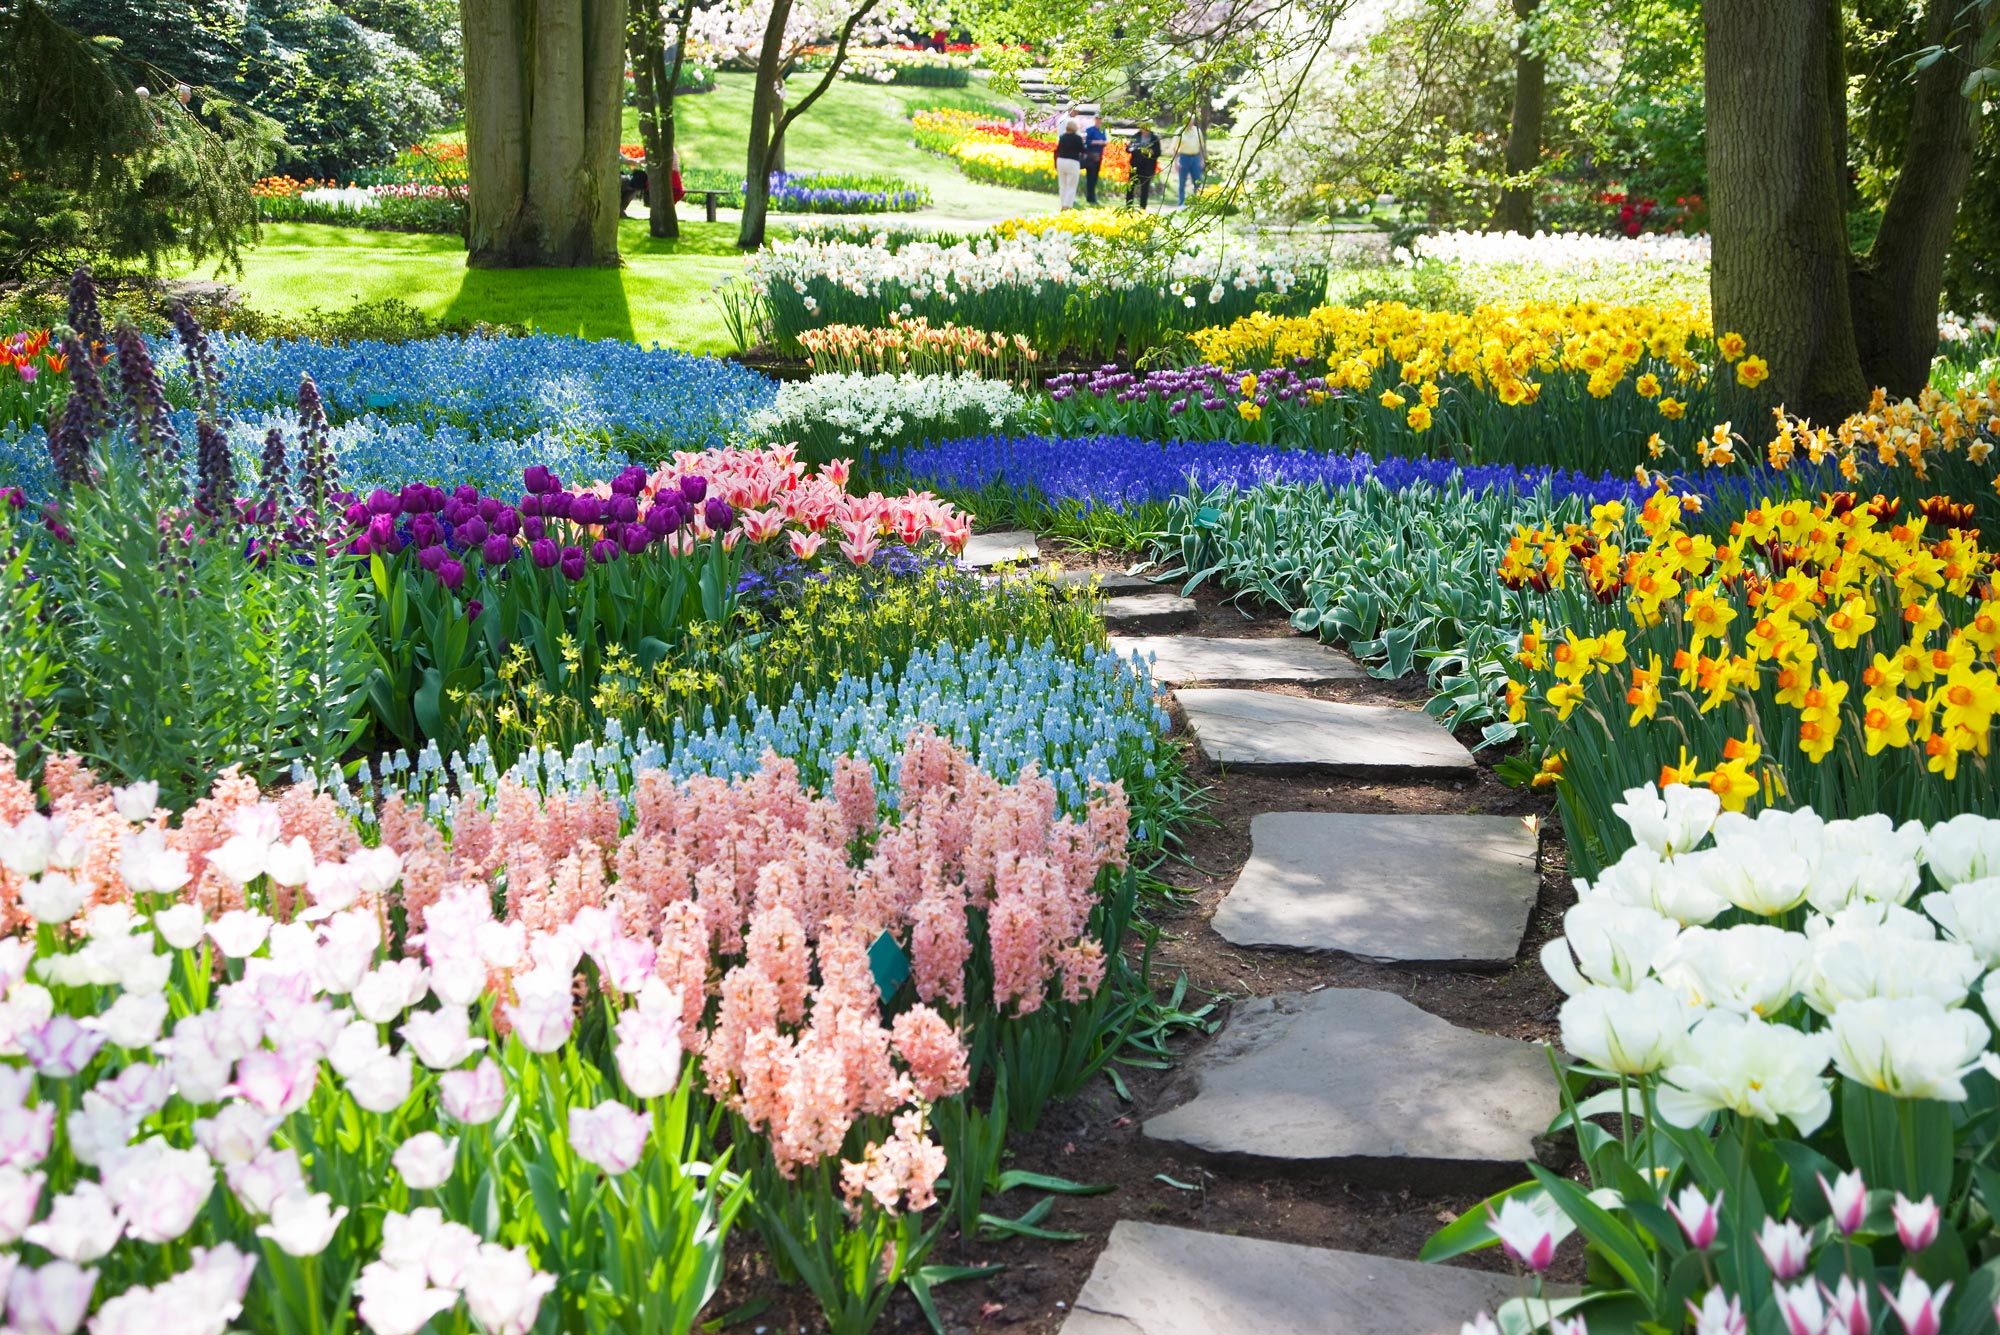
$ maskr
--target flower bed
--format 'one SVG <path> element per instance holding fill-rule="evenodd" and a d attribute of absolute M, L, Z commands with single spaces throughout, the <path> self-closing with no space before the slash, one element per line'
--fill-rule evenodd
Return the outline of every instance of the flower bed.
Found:
<path fill-rule="evenodd" d="M 2000 643 L 2000 602 L 1993 597 L 1993 559 L 1942 498 L 1922 503 L 1833 493 L 1822 500 L 1765 501 L 1698 528 L 1677 499 L 1662 492 L 1635 512 L 1606 506 L 1585 522 L 1526 529 L 1512 539 L 1497 577 L 1522 593 L 1509 703 L 1556 774 L 1573 865 L 1587 873 L 1615 862 L 1627 845 L 1611 809 L 1623 789 L 1648 781 L 1703 783 L 1732 810 L 1807 802 L 1830 819 L 1883 813 L 1897 821 L 1929 820 L 1989 807 L 1994 781 L 1989 753 L 2000 684 L 1990 663 Z M 1568 754 L 1590 754 L 1589 764 L 1569 765 Z"/>
<path fill-rule="evenodd" d="M 934 109 L 913 114 L 913 138 L 919 147 L 953 157 L 968 179 L 1011 187 L 1055 193 L 1057 187 L 1053 156 L 1057 144 L 1054 136 L 953 109 Z M 1111 140 L 1105 145 L 1100 171 L 1102 179 L 1121 185 L 1130 177 L 1129 148 L 1122 140 Z"/>
<path fill-rule="evenodd" d="M 892 314 L 890 326 L 881 330 L 839 325 L 801 331 L 800 339 L 817 373 L 909 373 L 919 375 L 944 375 L 966 372 L 989 378 L 1035 383 L 1040 357 L 1024 335 L 1004 336 L 948 323 L 935 328 L 921 315 L 907 320 Z"/>
<path fill-rule="evenodd" d="M 1296 318 L 1253 313 L 1226 327 L 1193 330 L 1188 338 L 1204 358 L 1223 366 L 1249 369 L 1293 365 L 1324 372 L 1325 386 L 1352 392 L 1333 406 L 1353 419 L 1354 446 L 1386 453 L 1416 453 L 1449 445 L 1478 463 L 1547 463 L 1547 440 L 1561 439 L 1565 464 L 1586 470 L 1625 469 L 1648 456 L 1692 463 L 1707 456 L 1717 380 L 1724 374 L 1751 388 L 1768 378 L 1768 365 L 1732 333 L 1715 336 L 1706 308 L 1689 305 L 1616 307 L 1527 303 L 1512 307 L 1480 306 L 1469 314 L 1416 309 L 1397 302 L 1322 308 Z"/>
<path fill-rule="evenodd" d="M 345 186 L 282 177 L 262 179 L 253 189 L 261 221 L 319 223 L 383 230 L 454 234 L 464 231 L 467 202 L 464 182 L 393 181 L 367 186 Z"/>
<path fill-rule="evenodd" d="M 796 443 L 803 458 L 814 463 L 839 458 L 865 458 L 922 440 L 1013 429 L 1023 424 L 1030 408 L 1026 396 L 1007 382 L 966 372 L 950 375 L 829 373 L 783 384 L 773 405 L 745 420 L 740 433 L 744 441 Z"/>
<path fill-rule="evenodd" d="M 1626 855 L 1587 883 L 1541 959 L 1565 993 L 1560 1028 L 1571 1071 L 1560 1126 L 1576 1133 L 1586 1169 L 1582 1183 L 1530 1164 L 1533 1180 L 1449 1225 L 1425 1250 L 1435 1260 L 1497 1242 L 1538 1277 L 1566 1235 L 1581 1234 L 1591 1281 L 1580 1299 L 1561 1301 L 1560 1328 L 1682 1327 L 1691 1311 L 1698 1330 L 1858 1331 L 1885 1326 L 1891 1309 L 1906 1332 L 1983 1329 L 1992 1316 L 1993 1262 L 1979 1260 L 1995 1183 L 1979 1166 L 1992 1148 L 1997 1053 L 1974 983 L 2000 959 L 2000 821 L 1969 814 L 1936 824 L 1896 824 L 1881 814 L 1843 820 L 1778 804 L 1749 819 L 1701 789 L 1644 785 L 1614 806 Z M 1521 1322 L 1524 1302 L 1502 1314 Z"/>
<path fill-rule="evenodd" d="M 829 214 L 918 211 L 931 203 L 928 188 L 892 175 L 877 173 L 809 172 L 794 173 L 772 172 L 769 183 L 769 209 L 780 213 Z M 743 175 L 723 168 L 683 168 L 683 184 L 689 190 L 714 190 L 722 192 L 721 205 L 741 208 L 744 184 Z"/>
<path fill-rule="evenodd" d="M 729 1232 L 744 1217 L 792 1264 L 836 1332 L 865 1332 L 899 1285 L 929 1299 L 925 1256 L 942 1226 L 932 1208 L 948 1167 L 958 1211 L 972 1211 L 997 1166 L 961 1132 L 982 1115 L 969 1090 L 983 1072 L 1006 1071 L 1021 1123 L 1103 1061 L 1091 1043 L 1048 1046 L 1049 1032 L 1102 1034 L 1131 896 L 1106 893 L 1123 861 L 1128 817 L 1118 788 L 1098 789 L 1075 819 L 1053 816 L 1055 793 L 1039 774 L 1003 785 L 934 735 L 911 740 L 888 822 L 866 765 L 842 763 L 823 797 L 776 760 L 738 783 L 642 776 L 625 817 L 601 791 L 541 800 L 516 787 L 458 810 L 451 843 L 395 800 L 384 805 L 380 843 L 365 848 L 326 796 L 298 788 L 270 802 L 242 779 L 226 778 L 174 826 L 144 782 L 113 790 L 69 756 L 50 757 L 43 791 L 0 777 L 0 894 L 11 930 L 4 981 L 15 1050 L 4 1106 L 16 1133 L 5 1179 L 13 1231 L 35 1263 L 9 1265 L 12 1324 L 67 1335 L 96 1307 L 93 1330 L 133 1321 L 207 1330 L 361 1328 L 396 1335 L 461 1309 L 487 1333 L 549 1325 L 686 1333 L 716 1291 Z M 921 845 L 952 892 L 899 882 L 894 868 Z M 980 861 L 1004 834 L 1005 867 Z M 94 868 L 88 888 L 62 868 Z"/>
<path fill-rule="evenodd" d="M 800 356 L 799 333 L 832 323 L 884 328 L 892 314 L 926 316 L 1009 335 L 1022 334 L 1049 357 L 1070 349 L 1083 356 L 1106 357 L 1123 347 L 1133 354 L 1160 344 L 1171 332 L 1223 323 L 1259 308 L 1304 311 L 1325 287 L 1324 263 L 1284 244 L 1231 240 L 1207 247 L 1135 246 L 1118 255 L 1094 256 L 1080 236 L 1054 231 L 1038 236 L 969 240 L 949 246 L 914 240 L 897 248 L 808 237 L 781 242 L 750 257 L 745 277 L 760 302 L 761 333 L 787 355 Z"/>
<path fill-rule="evenodd" d="M 62 374 L 68 362 L 60 346 L 52 344 L 48 329 L 23 330 L 0 338 L 0 432 L 9 429 L 20 430 L 47 425 L 67 386 Z"/>

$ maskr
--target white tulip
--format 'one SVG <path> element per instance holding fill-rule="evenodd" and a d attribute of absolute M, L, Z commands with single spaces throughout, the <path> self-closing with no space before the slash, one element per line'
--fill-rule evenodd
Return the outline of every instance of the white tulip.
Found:
<path fill-rule="evenodd" d="M 1961 1078 L 1979 1064 L 1991 1034 L 1986 1022 L 1970 1010 L 1948 1009 L 1930 997 L 1878 997 L 1848 1002 L 1833 1013 L 1831 1031 L 1836 1067 L 1843 1076 L 1895 1097 L 1961 1102 L 1967 1097 Z"/>
<path fill-rule="evenodd" d="M 257 1235 L 270 1240 L 289 1255 L 302 1258 L 317 1256 L 330 1244 L 337 1228 L 348 1212 L 346 1207 L 331 1209 L 331 1197 L 324 1193 L 310 1193 L 299 1187 L 278 1198 L 272 1205 L 269 1222 L 256 1228 Z"/>
<path fill-rule="evenodd" d="M 1960 1005 L 1984 969 L 1971 947 L 1868 923 L 1850 910 L 1811 936 L 1811 963 L 1804 987 L 1807 1002 L 1820 1014 L 1831 1015 L 1856 1000 L 1880 997 L 1924 997 L 1946 1008 Z"/>
<path fill-rule="evenodd" d="M 1963 882 L 2000 875 L 2000 820 L 1967 813 L 1931 827 L 1927 842 L 1927 857 L 1933 875 L 1941 886 L 1949 889 Z"/>
<path fill-rule="evenodd" d="M 1858 900 L 1906 903 L 1920 883 L 1925 841 L 1923 825 L 1913 821 L 1896 828 L 1888 816 L 1877 813 L 1857 819 L 1826 822 L 1822 833 L 1823 845 L 1806 897 L 1819 912 L 1831 914 Z"/>
<path fill-rule="evenodd" d="M 1598 897 L 1650 909 L 1685 926 L 1708 923 L 1730 905 L 1687 869 L 1687 857 L 1667 862 L 1645 847 L 1633 846 L 1612 866 L 1604 869 L 1593 886 L 1577 881 L 1579 899 Z"/>
<path fill-rule="evenodd" d="M 1567 994 L 1575 995 L 1591 984 L 1630 989 L 1649 975 L 1658 956 L 1670 946 L 1680 931 L 1678 924 L 1651 909 L 1594 895 L 1568 910 L 1564 918 L 1565 936 L 1546 942 L 1540 956 L 1546 972 Z"/>
<path fill-rule="evenodd" d="M 1623 802 L 1613 804 L 1612 811 L 1623 820 L 1637 841 L 1663 857 L 1691 851 L 1705 839 L 1721 810 L 1720 797 L 1709 789 L 1680 784 L 1669 785 L 1663 792 L 1650 782 L 1642 787 L 1625 790 Z"/>
<path fill-rule="evenodd" d="M 2000 965 L 2000 875 L 1960 882 L 1949 889 L 1926 896 L 1921 902 L 1922 910 L 1938 923 L 1948 938 L 1969 946 L 1988 968 Z"/>
<path fill-rule="evenodd" d="M 1677 864 L 1704 884 L 1714 895 L 1754 915 L 1769 917 L 1789 911 L 1803 902 L 1814 871 L 1814 863 L 1796 850 L 1776 841 L 1768 843 L 1740 839 L 1677 859 Z"/>
<path fill-rule="evenodd" d="M 205 932 L 206 925 L 201 909 L 195 904 L 177 904 L 154 915 L 153 925 L 170 948 L 178 950 L 190 949 L 200 942 Z"/>
<path fill-rule="evenodd" d="M 149 821 L 158 804 L 159 784 L 154 781 L 138 781 L 124 787 L 113 787 L 112 792 L 114 807 L 122 818 L 136 825 L 144 824 Z"/>
<path fill-rule="evenodd" d="M 1663 980 L 1684 991 L 1693 1005 L 1769 1017 L 1780 1011 L 1801 988 L 1812 946 L 1802 935 L 1765 924 L 1750 924 L 1719 930 L 1702 927 L 1687 928 L 1657 966 Z"/>
<path fill-rule="evenodd" d="M 23 885 L 19 896 L 21 905 L 37 922 L 53 925 L 65 924 L 74 918 L 83 905 L 90 891 L 89 885 L 60 872 L 49 871 Z"/>
<path fill-rule="evenodd" d="M 1665 1069 L 1656 1098 L 1660 1116 L 1676 1126 L 1693 1127 L 1711 1112 L 1727 1111 L 1770 1124 L 1789 1118 L 1801 1135 L 1809 1135 L 1825 1122 L 1831 1111 L 1830 1083 L 1823 1075 L 1833 1044 L 1826 1034 L 1813 1034 L 1724 1011 L 1710 1011 L 1694 1025 L 1677 1061 Z"/>
<path fill-rule="evenodd" d="M 164 894 L 178 891 L 191 879 L 186 852 L 167 847 L 165 830 L 151 826 L 124 839 L 118 871 L 128 889 L 138 894 Z"/>
<path fill-rule="evenodd" d="M 1674 1060 L 1687 1034 L 1691 1012 L 1682 997 L 1657 980 L 1647 980 L 1630 991 L 1611 987 L 1590 987 L 1564 1002 L 1560 1014 L 1562 1045 L 1569 1053 L 1595 1066 L 1625 1074 L 1641 1074 L 1659 1069 Z"/>

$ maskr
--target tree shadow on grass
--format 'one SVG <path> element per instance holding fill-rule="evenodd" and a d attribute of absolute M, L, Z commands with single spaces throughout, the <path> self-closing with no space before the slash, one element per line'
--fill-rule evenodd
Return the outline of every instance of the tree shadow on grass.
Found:
<path fill-rule="evenodd" d="M 635 333 L 625 287 L 626 271 L 614 268 L 466 269 L 444 315 L 450 321 L 522 324 L 544 333 L 633 340 Z"/>

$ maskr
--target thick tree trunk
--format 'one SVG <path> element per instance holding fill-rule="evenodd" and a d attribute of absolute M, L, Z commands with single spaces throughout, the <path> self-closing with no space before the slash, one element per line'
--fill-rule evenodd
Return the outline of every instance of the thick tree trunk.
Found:
<path fill-rule="evenodd" d="M 1512 0 L 1516 18 L 1514 99 L 1505 151 L 1505 169 L 1511 179 L 1533 172 L 1541 158 L 1546 98 L 1546 58 L 1540 52 L 1531 26 L 1541 0 Z M 1531 234 L 1534 226 L 1533 191 L 1529 186 L 1511 186 L 1503 188 L 1493 222 L 1496 231 Z"/>
<path fill-rule="evenodd" d="M 1884 386 L 1892 395 L 1914 397 L 1928 381 L 1937 343 L 1937 321 L 1945 260 L 1976 148 L 1976 104 L 1959 90 L 1977 34 L 1977 17 L 1955 0 L 1931 0 L 1925 42 L 1947 48 L 1949 53 L 1918 73 L 1903 157 L 1876 239 L 1868 255 L 1856 261 L 1850 282 L 1861 368 L 1869 383 Z"/>
<path fill-rule="evenodd" d="M 469 192 L 468 263 L 478 267 L 615 265 L 618 261 L 618 157 L 626 0 L 460 0 L 467 76 L 467 133 Z"/>
<path fill-rule="evenodd" d="M 1782 0 L 1711 0 L 1704 6 L 1707 139 L 1712 245 L 1711 286 L 1716 329 L 1740 332 L 1771 367 L 1769 390 L 1792 410 L 1834 421 L 1867 399 L 1849 301 L 1850 260 L 1833 146 L 1827 65 L 1829 5 Z M 1744 420 L 1758 405 L 1745 401 L 1735 414 Z"/>
<path fill-rule="evenodd" d="M 780 123 L 785 31 L 792 9 L 791 0 L 773 0 L 757 66 L 747 150 L 743 210 L 739 230 L 738 247 L 747 250 L 757 249 L 764 243 L 768 205 L 768 185 L 770 150 Z"/>

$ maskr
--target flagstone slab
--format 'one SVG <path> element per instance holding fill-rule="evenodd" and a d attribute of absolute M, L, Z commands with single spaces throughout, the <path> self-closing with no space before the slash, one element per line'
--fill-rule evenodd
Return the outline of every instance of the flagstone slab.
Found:
<path fill-rule="evenodd" d="M 1172 684 L 1195 681 L 1218 682 L 1283 682 L 1299 684 L 1317 684 L 1364 677 L 1362 671 L 1352 658 L 1313 639 L 1291 636 L 1268 638 L 1233 638 L 1190 636 L 1110 637 L 1108 646 L 1123 657 L 1135 653 L 1152 662 L 1154 679 Z"/>
<path fill-rule="evenodd" d="M 1033 562 L 1040 558 L 1035 534 L 1025 530 L 1008 530 L 972 535 L 959 557 L 962 563 L 975 569 L 1003 564 Z"/>
<path fill-rule="evenodd" d="M 1474 757 L 1447 730 L 1422 711 L 1342 703 L 1242 689 L 1202 688 L 1175 692 L 1204 755 L 1213 762 L 1249 772 L 1273 774 L 1315 774 L 1378 778 L 1453 777 L 1476 770 Z"/>
<path fill-rule="evenodd" d="M 1453 1335 L 1478 1311 L 1492 1312 L 1520 1289 L 1510 1275 L 1123 1220 L 1117 1222 L 1061 1329 L 1061 1335 Z"/>
<path fill-rule="evenodd" d="M 1219 1035 L 1190 1059 L 1180 1078 L 1193 1097 L 1144 1123 L 1144 1135 L 1255 1171 L 1296 1170 L 1333 1175 L 1355 1183 L 1444 1191 L 1489 1191 L 1521 1180 L 1523 1162 L 1536 1156 L 1534 1141 L 1559 1111 L 1557 1082 L 1541 1046 L 1458 1028 L 1389 992 L 1329 988 L 1255 999 L 1236 1006 Z"/>
<path fill-rule="evenodd" d="M 1380 962 L 1497 968 L 1515 962 L 1538 894 L 1537 837 L 1517 817 L 1467 815 L 1392 815 L 1276 812 L 1257 814 L 1251 821 L 1252 855 L 1211 919 L 1217 933 L 1235 945 L 1338 952 Z"/>
<path fill-rule="evenodd" d="M 1105 598 L 1098 606 L 1106 626 L 1109 630 L 1132 632 L 1152 632 L 1184 629 L 1194 623 L 1198 615 L 1198 605 L 1192 600 L 1168 592 L 1126 594 Z"/>
<path fill-rule="evenodd" d="M 1064 569 L 1055 576 L 1057 584 L 1074 587 L 1094 587 L 1103 594 L 1135 593 L 1159 590 L 1162 586 L 1150 580 L 1120 572 L 1091 569 Z"/>

